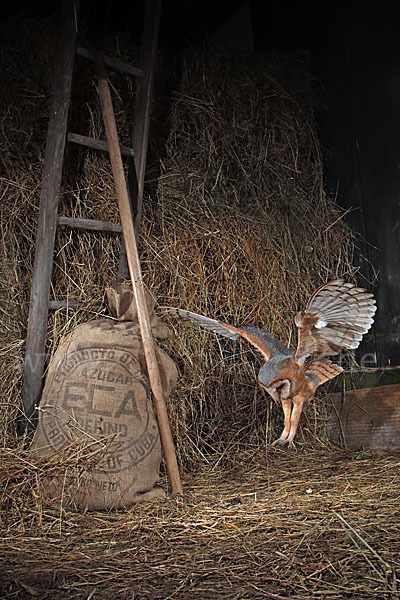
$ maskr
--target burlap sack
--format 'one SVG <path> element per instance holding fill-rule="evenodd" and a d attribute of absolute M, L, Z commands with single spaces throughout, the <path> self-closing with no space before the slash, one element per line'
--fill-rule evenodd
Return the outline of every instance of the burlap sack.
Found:
<path fill-rule="evenodd" d="M 32 454 L 43 456 L 58 453 L 61 461 L 76 459 L 81 462 L 80 466 L 73 461 L 68 473 L 44 479 L 44 491 L 49 498 L 71 504 L 80 509 L 94 510 L 123 508 L 135 503 L 164 496 L 163 490 L 157 487 L 161 457 L 161 447 L 158 427 L 154 413 L 135 304 L 130 286 L 126 283 L 106 290 L 111 311 L 118 320 L 102 319 L 80 325 L 61 342 L 50 364 L 39 408 L 39 423 L 31 447 Z M 170 357 L 161 349 L 157 348 L 162 384 L 167 397 L 177 382 L 177 369 Z M 166 337 L 170 331 L 154 315 L 154 300 L 147 294 L 153 332 L 156 337 Z"/>

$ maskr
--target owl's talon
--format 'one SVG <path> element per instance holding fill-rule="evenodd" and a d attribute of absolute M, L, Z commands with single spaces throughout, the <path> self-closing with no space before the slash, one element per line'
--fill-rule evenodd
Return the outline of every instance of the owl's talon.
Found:
<path fill-rule="evenodd" d="M 278 439 L 274 441 L 271 445 L 272 447 L 276 447 L 277 445 L 282 446 L 287 445 L 288 448 L 296 451 L 296 447 L 293 441 L 291 440 L 279 438 Z"/>
<path fill-rule="evenodd" d="M 287 442 L 287 440 L 283 438 L 278 438 L 278 439 L 274 441 L 271 445 L 273 447 L 277 446 L 278 445 L 285 445 Z"/>

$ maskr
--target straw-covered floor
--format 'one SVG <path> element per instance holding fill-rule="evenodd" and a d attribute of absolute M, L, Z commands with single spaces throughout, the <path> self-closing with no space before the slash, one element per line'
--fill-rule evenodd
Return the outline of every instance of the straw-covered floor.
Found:
<path fill-rule="evenodd" d="M 8 24 L 1 37 L 1 209 L 0 327 L 1 331 L 0 492 L 1 547 L 0 596 L 6 598 L 249 598 L 397 598 L 399 457 L 347 452 L 331 445 L 325 434 L 330 402 L 323 388 L 302 419 L 297 453 L 270 450 L 268 444 L 280 434 L 282 415 L 255 386 L 260 359 L 245 343 L 232 342 L 168 319 L 174 335 L 161 344 L 178 365 L 181 377 L 167 404 L 185 491 L 183 498 L 172 498 L 114 513 L 77 514 L 62 506 L 48 508 L 41 495 L 41 479 L 56 471 L 67 472 L 76 463 L 28 459 L 29 436 L 20 430 L 22 369 L 49 102 L 56 25 L 51 20 Z M 145 281 L 160 306 L 177 306 L 231 322 L 263 325 L 291 347 L 296 345 L 293 317 L 320 283 L 341 275 L 352 281 L 354 237 L 334 199 L 324 192 L 322 154 L 314 119 L 314 99 L 309 75 L 301 57 L 276 55 L 245 58 L 190 51 L 171 64 L 161 55 L 156 84 L 142 226 L 139 247 Z M 51 298 L 85 302 L 85 309 L 55 311 L 49 319 L 47 352 L 50 358 L 63 336 L 79 323 L 108 314 L 103 291 L 116 277 L 120 241 L 114 234 L 87 234 L 58 228 Z M 119 222 L 108 157 L 67 145 L 59 214 Z M 85 135 L 104 136 L 91 65 L 78 58 L 69 129 Z M 129 145 L 134 88 L 129 78 L 110 73 L 114 104 L 122 144 Z M 108 51 L 126 60 L 136 53 L 122 38 L 109 41 Z M 80 455 L 75 458 L 84 468 L 87 457 Z M 169 487 L 163 470 L 163 488 Z"/>
<path fill-rule="evenodd" d="M 13 462 L 8 473 L 13 480 L 14 498 L 4 516 L 6 526 L 0 560 L 3 598 L 91 598 L 158 599 L 215 598 L 238 599 L 255 598 L 305 600 L 312 598 L 327 599 L 399 598 L 397 579 L 400 575 L 399 498 L 399 456 L 373 456 L 361 453 L 351 454 L 336 450 L 328 452 L 305 452 L 295 456 L 279 452 L 269 455 L 245 453 L 232 469 L 209 465 L 184 479 L 184 498 L 173 498 L 114 514 L 95 513 L 86 515 L 42 510 L 35 494 L 35 470 L 23 462 Z M 28 484 L 32 488 L 26 502 Z"/>

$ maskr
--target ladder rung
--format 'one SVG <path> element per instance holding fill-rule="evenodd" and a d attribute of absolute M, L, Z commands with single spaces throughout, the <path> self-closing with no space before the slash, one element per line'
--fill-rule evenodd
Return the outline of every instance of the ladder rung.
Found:
<path fill-rule="evenodd" d="M 86 146 L 92 148 L 108 152 L 108 145 L 106 141 L 101 140 L 73 133 L 68 133 L 68 140 L 71 142 Z M 120 145 L 121 154 L 127 156 L 134 157 L 135 155 L 134 150 L 131 148 Z"/>
<path fill-rule="evenodd" d="M 104 60 L 106 65 L 112 68 L 114 68 L 120 71 L 125 72 L 138 77 L 143 77 L 143 71 L 138 67 L 133 66 L 113 58 L 107 57 L 105 55 Z M 77 49 L 77 53 L 81 56 L 89 59 L 94 61 L 96 60 L 95 53 L 83 47 L 79 46 Z"/>
<path fill-rule="evenodd" d="M 89 219 L 75 218 L 71 217 L 59 216 L 57 220 L 58 225 L 62 225 L 80 229 L 96 231 L 111 232 L 117 233 L 121 233 L 122 229 L 121 225 L 105 221 Z"/>
<path fill-rule="evenodd" d="M 74 301 L 67 301 L 69 300 L 59 301 L 53 300 L 49 302 L 49 310 L 68 309 L 77 310 L 82 308 L 86 308 L 89 312 L 99 312 L 105 307 L 102 305 L 95 305 L 91 306 L 84 302 Z"/>

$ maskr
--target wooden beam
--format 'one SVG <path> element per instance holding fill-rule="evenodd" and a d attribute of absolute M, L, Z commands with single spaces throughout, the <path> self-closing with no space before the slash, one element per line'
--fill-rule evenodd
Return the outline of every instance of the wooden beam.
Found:
<path fill-rule="evenodd" d="M 137 309 L 139 324 L 147 367 L 160 434 L 168 474 L 172 492 L 182 494 L 182 488 L 171 430 L 168 417 L 167 407 L 158 364 L 156 348 L 151 328 L 149 314 L 144 291 L 140 262 L 137 249 L 135 232 L 130 201 L 128 195 L 114 114 L 110 92 L 104 69 L 104 65 L 99 54 L 97 65 L 99 78 L 98 87 L 109 150 L 112 169 L 116 190 L 122 228 L 126 249 L 128 262 Z"/>
<path fill-rule="evenodd" d="M 43 169 L 35 253 L 28 322 L 23 389 L 23 405 L 28 420 L 33 416 L 35 405 L 40 401 L 45 351 L 50 283 L 52 270 L 58 205 L 65 144 L 67 123 L 77 32 L 76 22 L 79 9 L 79 0 L 64 0 L 61 13 L 62 29 L 57 50 L 53 82 L 53 94 L 50 112 Z"/>

